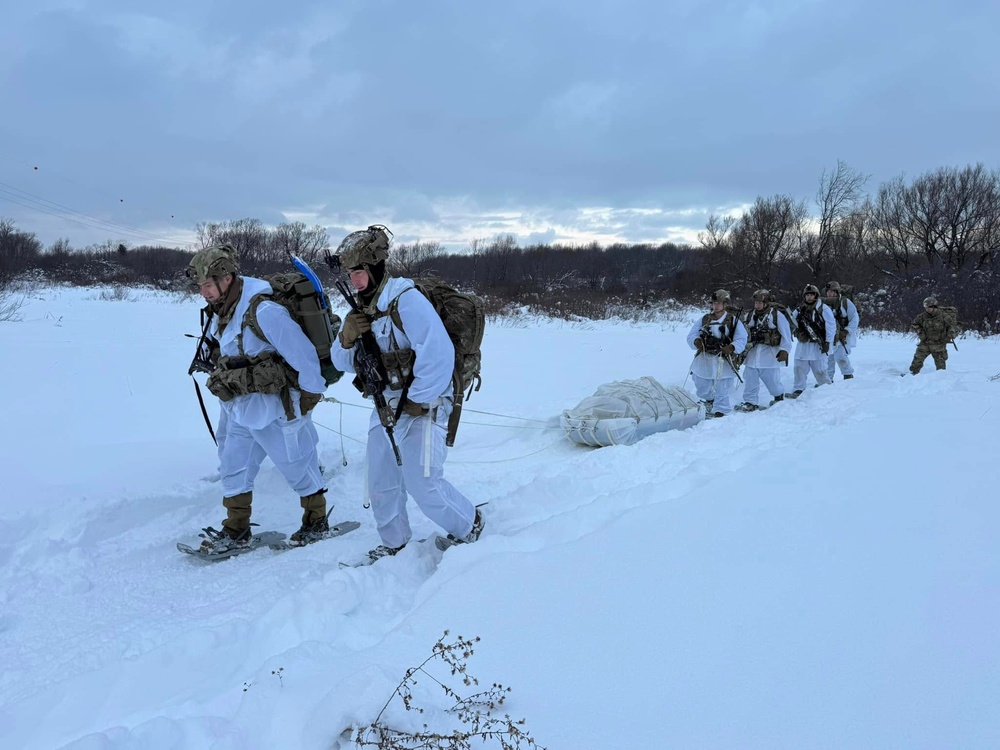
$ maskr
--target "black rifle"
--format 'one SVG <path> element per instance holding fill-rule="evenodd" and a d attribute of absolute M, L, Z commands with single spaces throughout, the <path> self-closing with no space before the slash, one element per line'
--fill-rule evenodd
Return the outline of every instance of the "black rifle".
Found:
<path fill-rule="evenodd" d="M 393 451 L 398 466 L 402 466 L 402 460 L 394 438 L 396 416 L 386 400 L 383 392 L 388 382 L 379 347 L 373 333 L 369 330 L 359 336 L 355 346 L 355 367 L 363 396 L 372 396 L 380 422 L 385 430 Z M 334 276 L 334 285 L 354 312 L 364 314 L 354 293 L 341 273 L 339 257 L 328 253 L 325 258 Z"/>
<path fill-rule="evenodd" d="M 797 319 L 798 326 L 802 328 L 808 336 L 810 341 L 820 344 L 822 348 L 826 344 L 825 335 L 821 335 L 811 321 L 803 315 L 801 307 Z"/>
<path fill-rule="evenodd" d="M 188 371 L 188 375 L 193 377 L 194 372 L 212 373 L 214 369 L 214 363 L 212 357 L 212 348 L 209 342 L 209 337 L 208 333 L 212 318 L 212 309 L 207 306 L 201 310 L 201 315 L 204 322 L 202 332 L 199 338 L 195 353 Z M 197 379 L 193 379 L 196 393 L 207 426 L 213 440 L 217 445 L 217 441 Z M 184 334 L 189 337 L 194 337 L 190 334 Z"/>

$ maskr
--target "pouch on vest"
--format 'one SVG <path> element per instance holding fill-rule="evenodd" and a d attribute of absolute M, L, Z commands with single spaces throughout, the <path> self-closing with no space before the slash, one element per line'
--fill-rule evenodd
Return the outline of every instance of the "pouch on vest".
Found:
<path fill-rule="evenodd" d="M 392 350 L 383 353 L 382 360 L 386 374 L 389 388 L 393 390 L 402 390 L 412 379 L 415 356 L 414 350 L 408 348 Z"/>

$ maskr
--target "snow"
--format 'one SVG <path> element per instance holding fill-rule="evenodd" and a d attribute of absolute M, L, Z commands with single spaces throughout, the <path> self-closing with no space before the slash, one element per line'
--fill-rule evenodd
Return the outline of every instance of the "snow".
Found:
<path fill-rule="evenodd" d="M 209 565 L 179 553 L 174 544 L 223 519 L 215 456 L 187 371 L 200 307 L 194 298 L 138 291 L 127 301 L 102 300 L 95 290 L 46 287 L 31 296 L 20 323 L 0 323 L 4 475 L 0 521 L 0 748 L 94 750 L 198 748 L 332 748 L 345 727 L 373 720 L 409 667 L 421 663 L 444 631 L 482 639 L 468 665 L 472 675 L 514 688 L 504 708 L 548 748 L 995 748 L 1000 746 L 1000 561 L 996 435 L 1000 411 L 1000 341 L 962 338 L 945 371 L 903 377 L 914 347 L 912 336 L 868 333 L 855 351 L 856 380 L 814 390 L 760 414 L 737 414 L 624 446 L 588 450 L 564 439 L 557 416 L 608 381 L 652 376 L 667 386 L 683 384 L 692 353 L 683 342 L 689 320 L 640 323 L 491 322 L 484 342 L 484 388 L 469 401 L 445 475 L 486 510 L 487 526 L 479 543 L 441 553 L 425 542 L 365 569 L 340 569 L 378 543 L 370 512 L 362 507 L 363 440 L 369 409 L 345 378 L 315 412 L 336 520 L 360 520 L 362 528 L 340 539 L 282 553 L 263 550 Z M 297 499 L 267 461 L 256 484 L 254 520 L 264 529 L 296 530 L 300 513 Z M 435 530 L 412 506 L 415 540 Z M 417 721 L 397 707 L 389 711 L 399 725 Z"/>

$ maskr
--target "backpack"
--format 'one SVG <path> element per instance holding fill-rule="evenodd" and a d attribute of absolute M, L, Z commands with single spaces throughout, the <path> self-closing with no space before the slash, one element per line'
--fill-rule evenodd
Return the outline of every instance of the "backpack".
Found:
<path fill-rule="evenodd" d="M 793 336 L 797 324 L 787 306 L 776 302 L 769 303 L 771 310 L 776 311 L 774 321 L 777 327 L 777 312 L 780 312 L 786 319 L 788 323 L 790 332 Z"/>
<path fill-rule="evenodd" d="M 454 394 L 453 409 L 448 428 L 447 446 L 453 446 L 464 398 L 481 388 L 481 347 L 485 329 L 485 304 L 482 298 L 474 294 L 460 292 L 439 278 L 434 277 L 412 278 L 416 289 L 428 299 L 440 317 L 453 344 L 455 352 L 455 364 L 453 374 Z M 396 327 L 405 333 L 401 318 L 398 311 L 399 294 L 390 304 L 387 313 Z"/>
<path fill-rule="evenodd" d="M 949 335 L 952 340 L 958 337 L 962 331 L 958 318 L 957 307 L 951 306 L 940 306 L 939 309 L 944 316 L 949 325 Z"/>
<path fill-rule="evenodd" d="M 298 271 L 266 275 L 261 278 L 272 286 L 273 294 L 257 294 L 250 301 L 244 321 L 261 341 L 268 341 L 257 319 L 257 309 L 260 303 L 267 300 L 280 304 L 287 309 L 291 317 L 301 328 L 316 350 L 320 363 L 321 373 L 327 387 L 338 382 L 344 373 L 334 367 L 331 358 L 331 349 L 341 324 L 341 317 L 331 312 L 328 295 L 320 293 L 306 275 Z"/>
<path fill-rule="evenodd" d="M 854 304 L 860 319 L 860 310 L 854 297 L 855 289 L 852 285 L 841 285 L 840 292 L 840 302 L 835 306 L 829 305 L 825 299 L 823 301 L 833 310 L 839 331 L 846 328 L 848 323 L 848 314 L 846 302 L 848 299 Z"/>

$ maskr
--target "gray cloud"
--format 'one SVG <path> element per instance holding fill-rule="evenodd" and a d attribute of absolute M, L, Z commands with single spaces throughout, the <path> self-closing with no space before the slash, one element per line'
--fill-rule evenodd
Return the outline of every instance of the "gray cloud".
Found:
<path fill-rule="evenodd" d="M 383 221 L 404 241 L 423 238 L 460 246 L 474 238 L 510 231 L 524 241 L 652 241 L 693 239 L 710 213 L 735 209 L 761 195 L 785 192 L 810 200 L 821 172 L 843 159 L 877 181 L 947 165 L 1000 161 L 993 127 L 1000 107 L 991 95 L 999 64 L 989 52 L 1000 11 L 984 3 L 821 2 L 512 2 L 494 6 L 457 2 L 285 3 L 277 14 L 272 4 L 177 2 L 151 12 L 129 3 L 80 0 L 15 9 L 0 33 L 0 73 L 9 115 L 0 125 L 0 181 L 107 221 L 156 234 L 190 232 L 196 222 L 253 216 L 269 223 L 295 218 L 344 231 Z M 79 245 L 107 237 L 0 199 L 0 212 L 47 240 L 67 235 Z"/>

